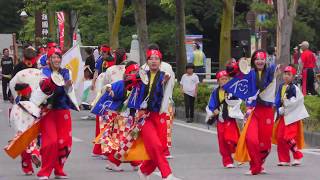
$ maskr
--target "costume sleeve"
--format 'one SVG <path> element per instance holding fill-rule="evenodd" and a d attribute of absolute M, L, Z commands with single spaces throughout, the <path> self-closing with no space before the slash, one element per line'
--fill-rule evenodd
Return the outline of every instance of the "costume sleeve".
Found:
<path fill-rule="evenodd" d="M 279 109 L 281 105 L 281 97 L 282 83 L 278 88 L 277 93 L 276 91 L 275 104 L 277 112 L 278 115 L 279 113 Z"/>
<path fill-rule="evenodd" d="M 102 67 L 102 63 L 103 63 L 101 58 L 99 58 L 96 63 L 95 66 L 95 70 L 99 71 Z"/>
<path fill-rule="evenodd" d="M 285 102 L 283 102 L 285 107 L 293 106 L 297 103 L 304 103 L 304 96 L 303 96 L 301 91 L 297 86 L 293 85 L 292 88 L 296 89 L 291 91 L 293 92 L 290 93 L 295 94 L 295 96 L 292 96 L 289 100 L 288 98 L 283 101 Z"/>
<path fill-rule="evenodd" d="M 116 82 L 110 85 L 112 86 L 111 88 L 114 94 L 113 99 L 112 97 L 113 101 L 121 101 L 123 100 L 124 102 L 125 98 L 125 89 L 123 81 L 120 81 Z"/>
<path fill-rule="evenodd" d="M 209 110 L 213 112 L 217 107 L 218 106 L 218 102 L 216 100 L 217 92 L 218 88 L 212 91 L 212 92 L 207 106 Z"/>
<path fill-rule="evenodd" d="M 276 69 L 276 65 L 274 64 L 270 64 L 270 65 L 267 69 L 267 73 L 268 73 L 266 77 L 267 77 L 267 82 L 266 82 L 268 86 L 271 82 L 272 82 L 274 78 L 274 74 Z"/>
<path fill-rule="evenodd" d="M 42 66 L 46 66 L 47 64 L 47 55 L 43 55 L 41 56 L 39 62 L 40 60 L 40 65 Z"/>
<path fill-rule="evenodd" d="M 71 71 L 67 69 L 63 69 L 62 73 L 61 73 L 65 81 L 70 80 L 71 80 Z"/>

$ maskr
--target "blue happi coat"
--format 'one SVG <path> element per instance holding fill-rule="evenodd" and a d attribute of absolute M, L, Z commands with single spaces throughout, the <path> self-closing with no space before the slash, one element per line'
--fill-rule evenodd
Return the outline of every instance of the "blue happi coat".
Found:
<path fill-rule="evenodd" d="M 257 71 L 254 69 L 250 70 L 254 72 L 255 82 L 258 91 L 259 89 L 261 93 L 273 80 L 276 67 L 276 65 L 274 64 L 269 65 L 271 66 L 267 66 L 262 72 L 261 79 L 259 82 L 259 76 L 258 71 Z M 249 103 L 247 100 L 246 105 L 249 106 L 253 106 L 253 107 L 259 104 L 267 106 L 273 106 L 274 104 L 274 102 L 268 102 L 264 101 L 258 96 L 256 100 Z"/>
<path fill-rule="evenodd" d="M 125 100 L 126 100 L 126 96 L 125 81 L 123 80 L 121 80 L 111 84 L 111 89 L 114 93 L 114 96 L 112 97 L 109 92 L 105 92 L 100 98 L 96 104 L 92 109 L 91 112 L 94 114 L 99 115 L 103 115 L 109 110 L 118 111 L 122 107 Z"/>
<path fill-rule="evenodd" d="M 261 76 L 261 80 L 259 80 L 259 76 L 258 72 L 254 69 L 251 70 L 247 75 L 241 74 L 240 75 L 233 78 L 222 87 L 229 93 L 232 93 L 232 95 L 244 100 L 246 100 L 250 97 L 254 96 L 257 92 L 259 89 L 261 93 L 272 81 L 274 76 L 274 74 L 276 67 L 274 64 L 270 64 L 272 65 L 266 67 L 263 71 Z M 258 104 L 262 104 L 268 106 L 272 106 L 274 102 L 266 102 L 262 100 L 261 100 L 258 95 L 257 99 L 249 103 L 248 101 L 246 102 L 247 106 L 255 106 Z"/>
<path fill-rule="evenodd" d="M 283 82 L 279 87 L 277 91 L 275 101 L 275 105 L 277 109 L 278 115 L 279 113 L 279 109 L 282 105 L 281 98 L 282 100 L 281 94 L 282 88 L 284 84 Z M 290 83 L 287 87 L 285 93 L 287 99 L 291 99 L 292 97 L 296 97 L 296 89 L 294 84 L 292 83 Z"/>
<path fill-rule="evenodd" d="M 129 98 L 128 105 L 129 108 L 137 109 L 141 109 L 141 105 L 145 99 L 146 101 L 147 99 L 147 110 L 151 111 L 152 112 L 159 112 L 161 108 L 161 105 L 163 97 L 164 90 L 164 86 L 162 83 L 165 73 L 161 71 L 158 71 L 155 77 L 153 85 L 151 89 L 150 95 L 148 97 L 148 92 L 150 84 L 146 85 L 140 82 L 138 86 L 134 87 L 131 94 Z M 148 71 L 147 74 L 150 80 L 150 71 Z"/>
<path fill-rule="evenodd" d="M 64 86 L 58 86 L 55 90 L 53 94 L 47 101 L 51 104 L 53 109 L 72 109 L 76 110 L 75 106 L 73 104 L 67 94 L 64 88 Z M 65 81 L 71 80 L 70 74 L 68 69 L 64 68 L 61 68 L 58 72 L 60 73 Z M 51 75 L 53 71 L 50 67 L 44 67 L 42 70 L 43 75 L 44 75 L 49 78 L 51 78 Z"/>
<path fill-rule="evenodd" d="M 228 108 L 227 110 L 228 105 L 225 101 L 221 102 L 220 103 L 219 96 L 219 91 L 220 87 L 218 87 L 212 91 L 209 101 L 207 106 L 210 111 L 213 112 L 217 109 L 220 111 L 220 109 L 219 109 L 222 104 L 224 105 L 222 111 L 222 116 L 224 120 L 226 120 L 230 118 L 228 112 Z M 233 96 L 229 98 L 227 97 L 225 98 L 228 98 L 230 100 L 237 100 L 240 99 L 234 96 Z"/>

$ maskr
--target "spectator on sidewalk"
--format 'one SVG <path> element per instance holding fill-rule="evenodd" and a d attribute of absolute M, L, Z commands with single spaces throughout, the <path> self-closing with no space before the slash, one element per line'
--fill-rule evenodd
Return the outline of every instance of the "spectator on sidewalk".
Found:
<path fill-rule="evenodd" d="M 1 60 L 2 74 L 2 85 L 3 97 L 4 101 L 8 101 L 9 99 L 10 94 L 10 90 L 8 90 L 8 88 L 9 82 L 11 78 L 11 74 L 13 70 L 13 60 L 10 56 L 9 58 L 9 49 L 5 48 L 4 50 L 3 48 L 3 56 Z"/>
<path fill-rule="evenodd" d="M 184 94 L 185 109 L 186 115 L 186 119 L 187 123 L 191 123 L 193 122 L 194 114 L 194 106 L 195 98 L 197 95 L 198 88 L 199 78 L 194 72 L 195 67 L 194 64 L 190 63 L 188 63 L 186 67 L 186 73 L 182 76 L 181 83 L 180 81 L 181 88 Z"/>
<path fill-rule="evenodd" d="M 296 66 L 298 66 L 299 62 L 299 58 L 300 54 L 299 56 L 299 51 L 298 47 L 296 47 L 292 50 L 294 50 L 292 57 L 293 61 L 293 64 Z"/>
<path fill-rule="evenodd" d="M 85 61 L 85 66 L 89 66 L 91 72 L 94 72 L 95 68 L 95 59 L 93 53 L 93 49 L 89 47 L 88 46 L 85 50 L 88 56 Z M 93 77 L 90 77 L 90 79 L 93 79 Z"/>
<path fill-rule="evenodd" d="M 272 47 L 268 47 L 267 52 L 267 65 L 274 64 L 275 64 L 276 57 L 275 54 L 275 48 L 271 46 Z"/>
<path fill-rule="evenodd" d="M 311 95 L 316 95 L 317 93 L 315 90 L 314 83 L 315 79 L 314 74 L 314 70 L 316 67 L 316 58 L 314 54 L 310 49 L 309 51 L 309 44 L 307 41 L 303 41 L 299 46 L 300 46 L 303 52 L 302 51 L 301 57 L 301 61 L 303 66 L 302 77 L 302 90 L 304 95 L 310 94 Z"/>
<path fill-rule="evenodd" d="M 315 69 L 316 74 L 319 74 L 320 72 L 320 50 L 318 50 L 316 54 L 316 71 Z"/>
<path fill-rule="evenodd" d="M 191 63 L 193 63 L 195 67 L 194 70 L 195 73 L 205 73 L 205 71 L 206 57 L 204 53 L 201 49 L 200 45 L 198 43 L 194 43 L 193 46 L 193 52 L 191 58 Z M 200 81 L 202 81 L 204 79 L 205 75 L 200 75 Z"/>

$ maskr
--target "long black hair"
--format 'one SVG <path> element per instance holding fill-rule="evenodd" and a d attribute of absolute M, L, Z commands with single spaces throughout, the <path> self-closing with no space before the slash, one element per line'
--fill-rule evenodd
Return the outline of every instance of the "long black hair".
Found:
<path fill-rule="evenodd" d="M 126 57 L 123 56 L 126 56 L 126 52 L 124 48 L 119 48 L 114 52 L 115 64 L 117 65 L 121 64 L 124 60 L 125 62 Z"/>

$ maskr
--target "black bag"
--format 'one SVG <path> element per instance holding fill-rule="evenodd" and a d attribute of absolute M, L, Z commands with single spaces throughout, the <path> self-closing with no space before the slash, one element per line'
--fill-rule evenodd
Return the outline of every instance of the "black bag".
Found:
<path fill-rule="evenodd" d="M 206 121 L 207 125 L 211 125 L 210 126 L 214 124 L 217 120 L 218 118 L 218 116 L 214 116 L 214 117 L 209 118 L 207 122 Z"/>

